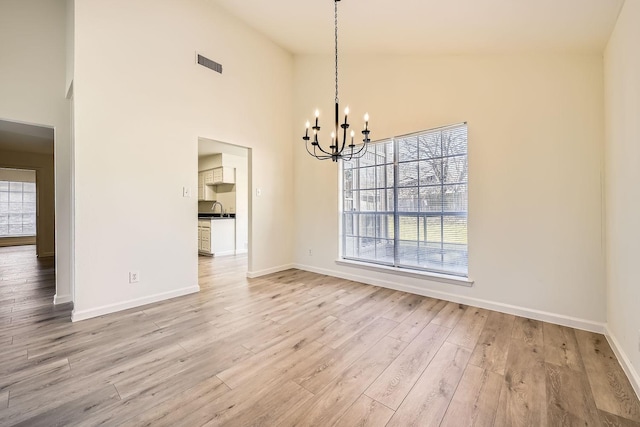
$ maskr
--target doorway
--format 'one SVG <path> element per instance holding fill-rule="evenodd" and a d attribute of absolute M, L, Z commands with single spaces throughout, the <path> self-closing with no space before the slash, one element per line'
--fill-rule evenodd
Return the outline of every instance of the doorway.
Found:
<path fill-rule="evenodd" d="M 251 215 L 250 196 L 250 152 L 249 148 L 204 138 L 198 138 L 198 246 L 199 266 L 200 270 L 215 259 L 219 260 L 224 257 L 247 272 L 250 258 L 250 225 Z"/>

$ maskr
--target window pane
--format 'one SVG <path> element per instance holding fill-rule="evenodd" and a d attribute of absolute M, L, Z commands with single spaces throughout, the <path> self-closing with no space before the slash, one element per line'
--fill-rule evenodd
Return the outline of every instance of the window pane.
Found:
<path fill-rule="evenodd" d="M 443 155 L 450 155 L 467 154 L 467 130 L 466 126 L 461 126 L 454 129 L 443 131 L 442 136 Z"/>
<path fill-rule="evenodd" d="M 417 136 L 412 136 L 410 137 L 405 137 L 398 140 L 398 160 L 401 162 L 415 160 L 418 158 L 418 151 Z"/>
<path fill-rule="evenodd" d="M 441 183 L 442 171 L 442 159 L 428 159 L 430 160 L 420 161 L 419 165 L 420 185 L 436 185 Z"/>
<path fill-rule="evenodd" d="M 463 183 L 467 181 L 467 167 L 466 156 L 459 156 L 455 157 L 450 157 L 443 159 L 443 175 L 442 173 L 444 183 Z"/>
<path fill-rule="evenodd" d="M 442 153 L 441 148 L 441 134 L 438 132 L 429 132 L 429 133 L 418 136 L 419 146 L 419 152 L 420 158 L 424 159 L 428 158 L 441 157 Z"/>
<path fill-rule="evenodd" d="M 443 210 L 449 212 L 467 212 L 467 204 L 468 196 L 466 183 L 461 185 L 451 185 L 442 187 L 444 191 L 443 200 Z"/>
<path fill-rule="evenodd" d="M 384 166 L 378 166 L 376 169 L 376 187 L 379 188 L 385 188 L 387 187 L 386 176 L 387 178 L 386 171 L 387 166 L 382 165 Z"/>
<path fill-rule="evenodd" d="M 30 202 L 35 203 L 36 201 L 36 193 L 23 193 L 23 201 L 26 202 Z"/>
<path fill-rule="evenodd" d="M 359 169 L 359 174 L 360 184 L 359 189 L 371 189 L 376 187 L 375 176 L 375 167 L 367 167 Z"/>
<path fill-rule="evenodd" d="M 389 264 L 393 264 L 394 260 L 394 240 L 389 240 L 379 239 L 376 240 L 375 251 L 376 260 L 382 263 Z"/>
<path fill-rule="evenodd" d="M 442 189 L 439 185 L 435 187 L 424 187 L 420 188 L 420 203 L 419 207 L 421 212 L 442 212 Z"/>
<path fill-rule="evenodd" d="M 9 191 L 12 192 L 17 192 L 22 193 L 23 187 L 23 183 L 21 182 L 9 182 Z"/>
<path fill-rule="evenodd" d="M 13 191 L 9 193 L 9 202 L 12 203 L 20 203 L 23 201 L 22 198 L 22 192 L 20 191 L 17 192 Z"/>
<path fill-rule="evenodd" d="M 5 202 L 5 203 L 9 201 L 9 192 L 7 191 L 0 191 L 0 203 Z"/>
<path fill-rule="evenodd" d="M 9 182 L 7 181 L 0 181 L 0 192 L 4 191 L 8 191 L 9 189 Z"/>
<path fill-rule="evenodd" d="M 36 191 L 36 184 L 34 183 L 23 183 L 23 191 L 26 193 L 35 193 Z"/>
<path fill-rule="evenodd" d="M 400 163 L 398 169 L 399 173 L 398 177 L 399 181 L 399 186 L 403 187 L 412 186 L 418 186 L 418 162 L 410 162 L 408 163 Z"/>
<path fill-rule="evenodd" d="M 418 211 L 419 200 L 418 197 L 418 188 L 401 188 L 397 190 L 398 192 L 398 211 L 405 212 L 413 212 Z"/>

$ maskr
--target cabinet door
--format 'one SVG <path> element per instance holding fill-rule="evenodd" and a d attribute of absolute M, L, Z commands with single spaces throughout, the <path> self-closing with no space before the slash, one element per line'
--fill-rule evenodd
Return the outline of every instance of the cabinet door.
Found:
<path fill-rule="evenodd" d="M 217 184 L 218 183 L 222 183 L 223 181 L 223 168 L 215 168 L 213 171 L 213 182 Z"/>
<path fill-rule="evenodd" d="M 210 241 L 204 241 L 203 239 L 202 244 L 201 249 L 200 249 L 202 252 L 211 253 L 211 246 Z"/>
<path fill-rule="evenodd" d="M 202 250 L 202 228 L 200 227 L 198 227 L 198 250 Z"/>
<path fill-rule="evenodd" d="M 206 185 L 210 185 L 214 183 L 215 182 L 214 175 L 214 170 L 207 170 L 203 172 L 204 174 L 204 184 Z"/>
<path fill-rule="evenodd" d="M 205 190 L 204 177 L 204 173 L 199 171 L 198 176 L 198 201 L 204 201 L 205 199 Z"/>

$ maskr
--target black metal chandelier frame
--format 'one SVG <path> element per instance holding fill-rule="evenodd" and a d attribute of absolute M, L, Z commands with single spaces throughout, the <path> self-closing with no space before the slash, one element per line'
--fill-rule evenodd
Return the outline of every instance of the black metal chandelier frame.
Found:
<path fill-rule="evenodd" d="M 305 147 L 309 154 L 320 160 L 326 160 L 330 159 L 335 162 L 341 159 L 348 161 L 355 158 L 360 158 L 366 153 L 367 145 L 370 141 L 369 137 L 370 131 L 368 127 L 369 115 L 365 114 L 364 119 L 365 121 L 364 130 L 361 131 L 363 136 L 363 143 L 357 149 L 354 143 L 355 132 L 352 130 L 350 134 L 351 138 L 351 142 L 347 146 L 347 131 L 351 125 L 348 122 L 349 107 L 345 108 L 344 123 L 340 124 L 339 119 L 338 75 L 338 18 L 337 3 L 341 0 L 334 0 L 334 18 L 335 29 L 334 33 L 335 45 L 335 128 L 331 135 L 332 139 L 328 150 L 322 147 L 318 139 L 318 134 L 320 130 L 319 121 L 319 110 L 315 110 L 315 124 L 311 128 L 313 132 L 313 139 L 309 134 L 310 124 L 308 120 L 306 124 L 305 136 L 302 138 L 305 142 Z M 340 129 L 342 129 L 342 141 L 340 141 Z"/>

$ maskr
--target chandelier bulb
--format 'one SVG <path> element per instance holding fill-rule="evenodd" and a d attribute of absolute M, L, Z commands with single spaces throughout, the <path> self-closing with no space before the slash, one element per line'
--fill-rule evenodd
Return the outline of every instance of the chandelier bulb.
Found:
<path fill-rule="evenodd" d="M 319 111 L 317 108 L 315 111 L 315 117 L 318 118 L 319 116 Z"/>

